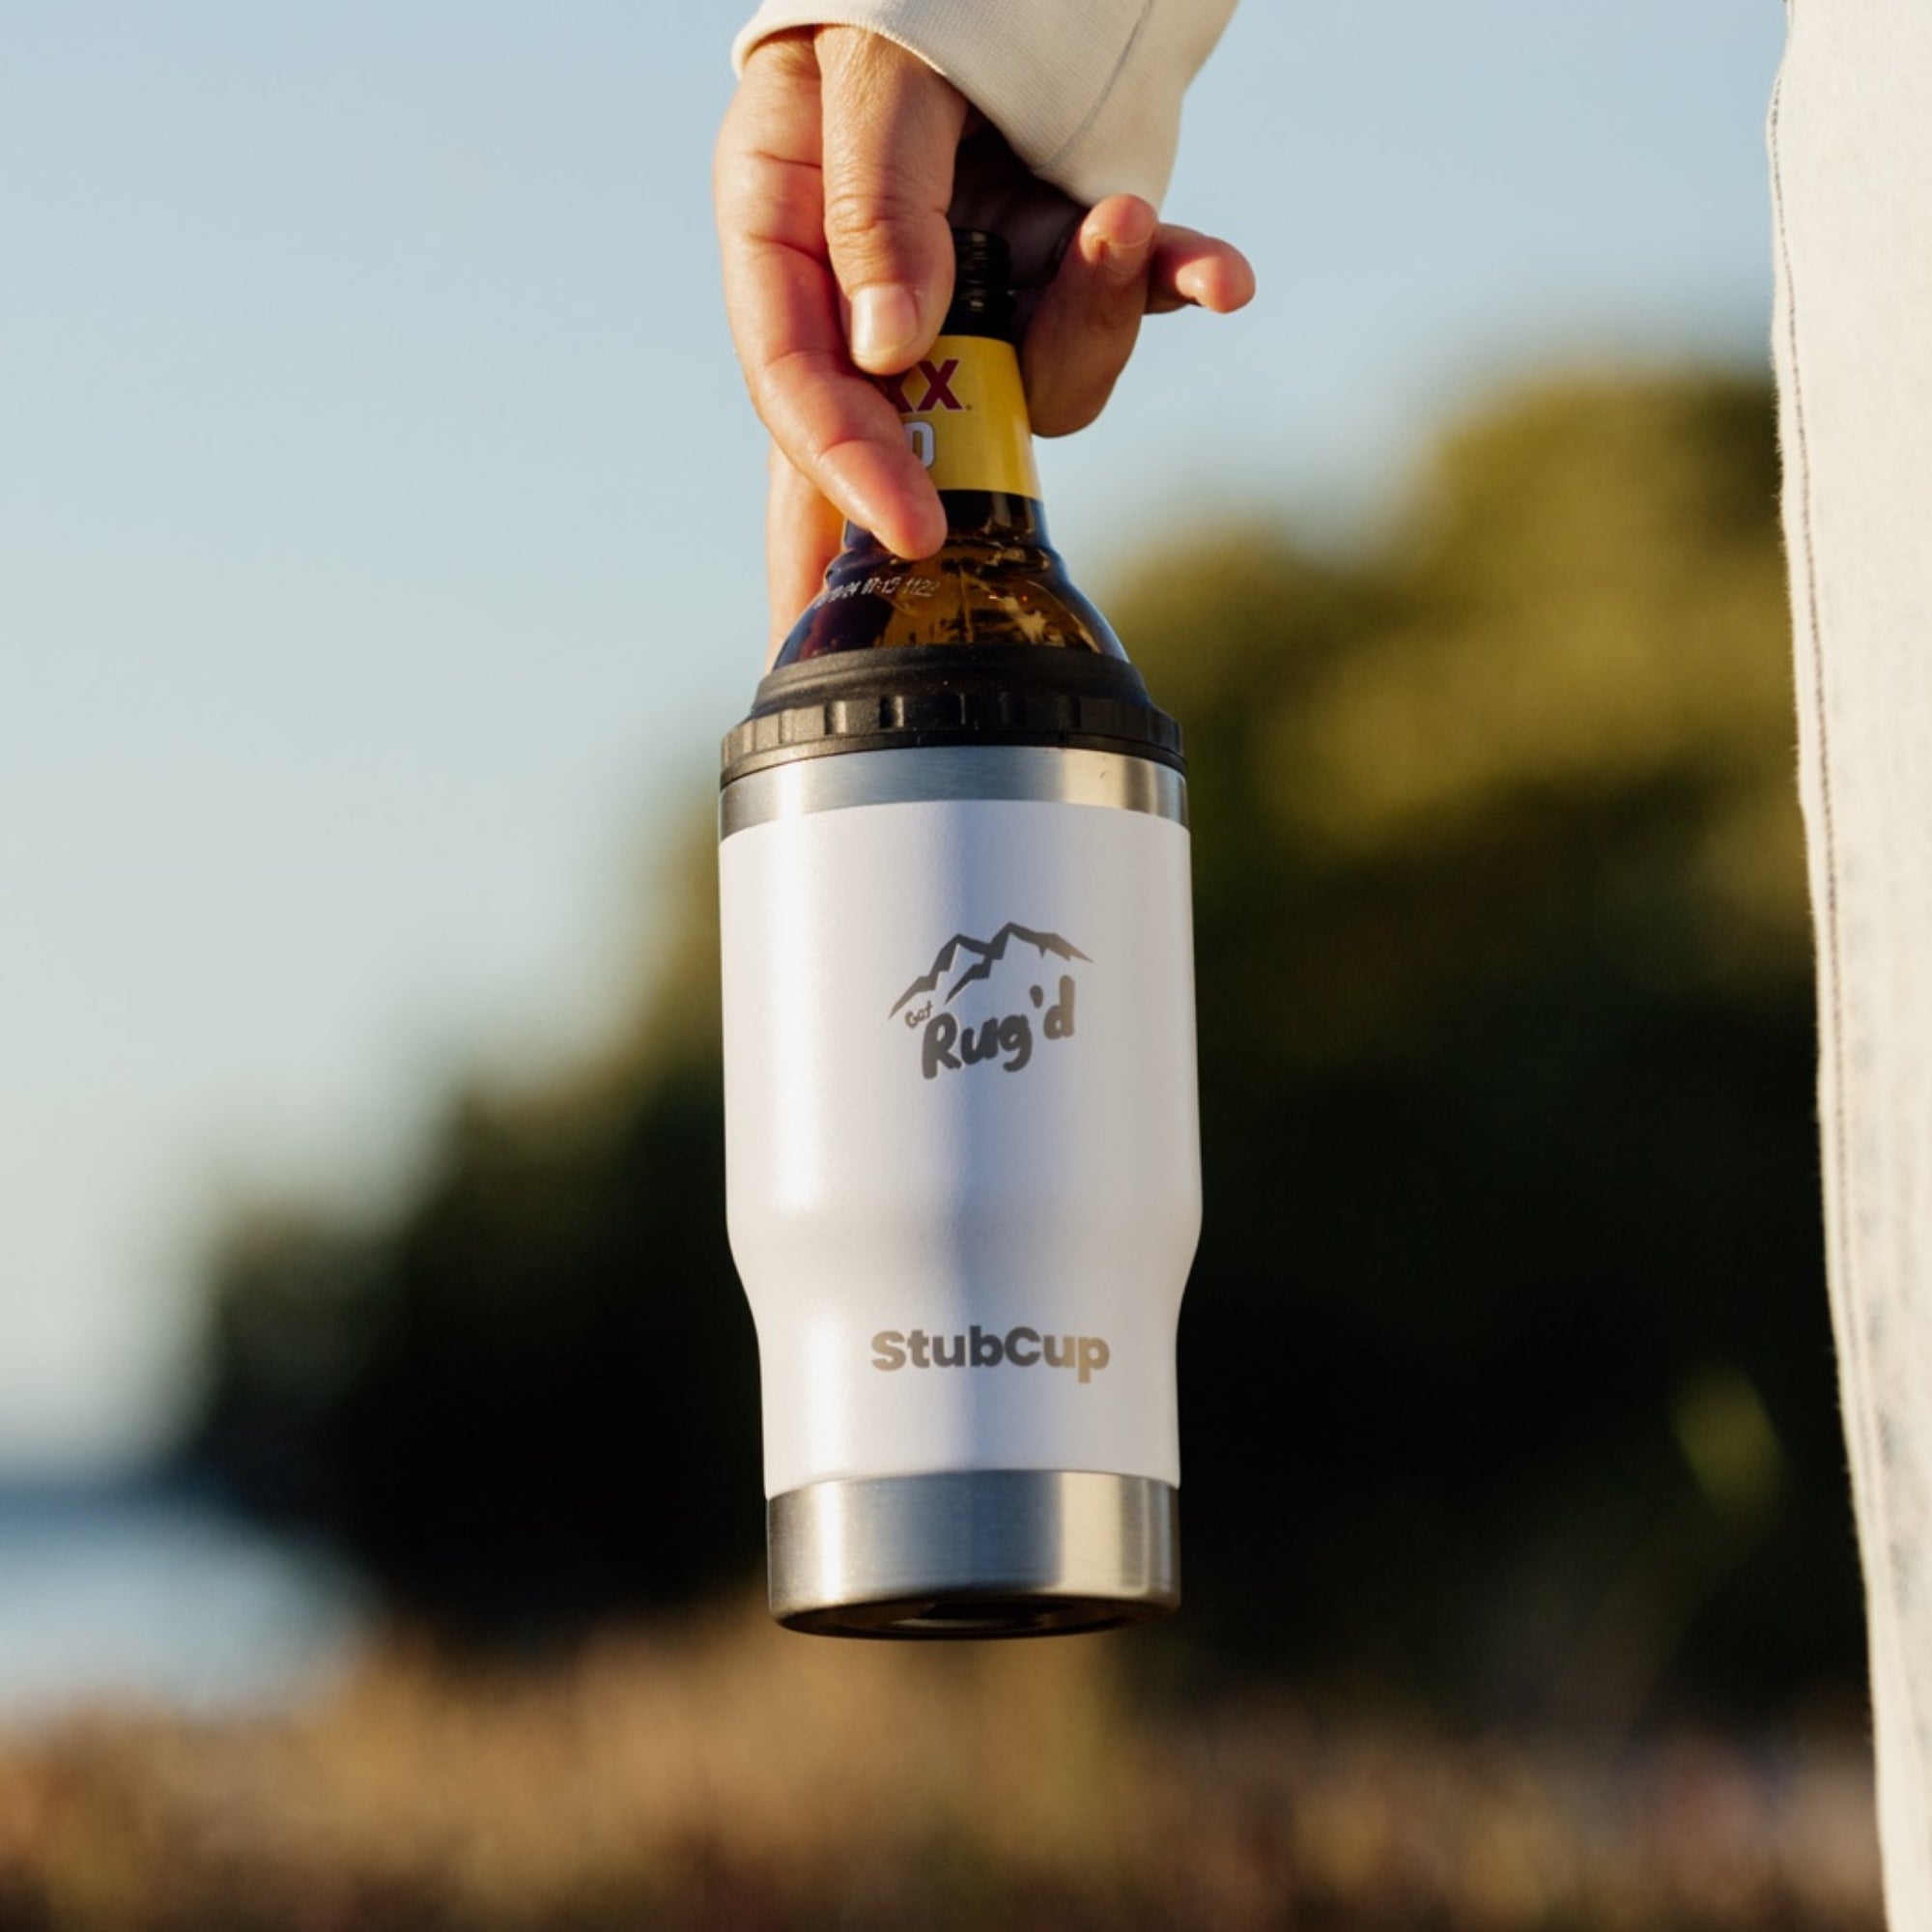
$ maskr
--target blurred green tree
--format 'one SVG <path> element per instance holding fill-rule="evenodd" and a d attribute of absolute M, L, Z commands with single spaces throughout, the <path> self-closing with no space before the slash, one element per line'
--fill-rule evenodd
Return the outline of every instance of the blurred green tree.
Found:
<path fill-rule="evenodd" d="M 1757 384 L 1689 374 L 1554 383 L 1506 398 L 1444 442 L 1403 517 L 1352 558 L 1310 554 L 1273 526 L 1179 532 L 1106 602 L 1154 692 L 1187 730 L 1194 813 L 1208 1224 L 1181 1327 L 1190 1634 L 1206 1654 L 1425 1690 L 1492 1713 L 1620 1725 L 1669 1698 L 1763 1707 L 1821 1679 L 1857 1683 L 1861 1628 L 1822 1283 L 1811 1091 L 1811 995 L 1769 392 Z M 421 1194 L 390 1226 L 351 1232 L 321 1218 L 261 1219 L 233 1231 L 213 1271 L 213 1379 L 195 1448 L 257 1505 L 326 1522 L 409 1601 L 497 1628 L 668 1593 L 757 1561 L 755 1353 L 723 1237 L 715 954 L 707 832 L 696 833 L 679 898 L 682 946 L 653 983 L 639 1030 L 588 1076 L 541 1099 L 459 1105 Z"/>

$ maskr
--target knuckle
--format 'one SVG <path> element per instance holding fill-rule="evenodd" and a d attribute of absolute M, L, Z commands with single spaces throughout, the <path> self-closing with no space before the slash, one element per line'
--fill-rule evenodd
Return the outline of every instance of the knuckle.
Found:
<path fill-rule="evenodd" d="M 893 170 L 846 168 L 828 169 L 824 184 L 824 228 L 829 246 L 848 258 L 889 259 L 903 249 L 906 232 L 916 218 L 919 209 L 906 182 L 893 179 Z"/>

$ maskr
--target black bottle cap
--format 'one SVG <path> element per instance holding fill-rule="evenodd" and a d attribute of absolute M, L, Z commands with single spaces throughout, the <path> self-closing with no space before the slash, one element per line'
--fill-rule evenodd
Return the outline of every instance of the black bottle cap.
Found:
<path fill-rule="evenodd" d="M 722 783 L 795 759 L 875 750 L 972 744 L 1042 746 L 1108 751 L 1184 770 L 1179 726 L 1151 702 L 1132 664 L 1094 653 L 1020 645 L 942 644 L 833 654 L 774 670 L 759 683 L 751 715 L 724 739 Z"/>
<path fill-rule="evenodd" d="M 981 335 L 1012 342 L 1015 329 L 1015 307 L 1011 285 L 1010 248 L 1003 237 L 990 231 L 955 227 L 952 231 L 954 249 L 954 279 L 952 297 L 940 331 L 944 334 Z"/>

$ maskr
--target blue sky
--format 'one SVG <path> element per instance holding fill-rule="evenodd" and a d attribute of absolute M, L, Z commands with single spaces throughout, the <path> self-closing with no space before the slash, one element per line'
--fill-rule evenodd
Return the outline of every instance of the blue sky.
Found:
<path fill-rule="evenodd" d="M 331 8 L 26 1 L 11 9 L 0 84 L 0 1467 L 113 1461 L 157 1439 L 192 1380 L 196 1257 L 224 1210 L 260 1192 L 380 1207 L 454 1080 L 479 1065 L 521 1078 L 592 1045 L 630 995 L 653 936 L 653 838 L 706 793 L 717 737 L 747 698 L 759 658 L 761 436 L 742 397 L 716 294 L 706 179 L 736 14 L 628 5 L 344 0 Z M 1384 495 L 1433 427 L 1512 374 L 1573 360 L 1701 355 L 1762 363 L 1770 291 L 1762 127 L 1784 23 L 1776 0 L 1483 0 L 1456 11 L 1404 0 L 1320 7 L 1249 0 L 1194 92 L 1169 213 L 1238 238 L 1256 259 L 1263 296 L 1243 317 L 1155 324 L 1106 419 L 1041 457 L 1056 536 L 1094 590 L 1160 518 L 1273 505 L 1318 522 Z"/>

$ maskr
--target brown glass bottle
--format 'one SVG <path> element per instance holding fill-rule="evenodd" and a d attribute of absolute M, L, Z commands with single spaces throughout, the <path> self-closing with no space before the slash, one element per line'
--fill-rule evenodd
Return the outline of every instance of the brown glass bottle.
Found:
<path fill-rule="evenodd" d="M 955 275 L 953 298 L 931 354 L 886 387 L 900 408 L 909 444 L 932 473 L 947 519 L 948 537 L 936 554 L 919 559 L 898 559 L 865 529 L 847 523 L 843 548 L 828 569 L 823 589 L 789 633 L 775 668 L 833 654 L 889 646 L 1031 645 L 1123 659 L 1125 654 L 1103 616 L 1072 583 L 1050 541 L 1039 497 L 1015 352 L 1009 252 L 1002 238 L 982 231 L 954 230 Z"/>

